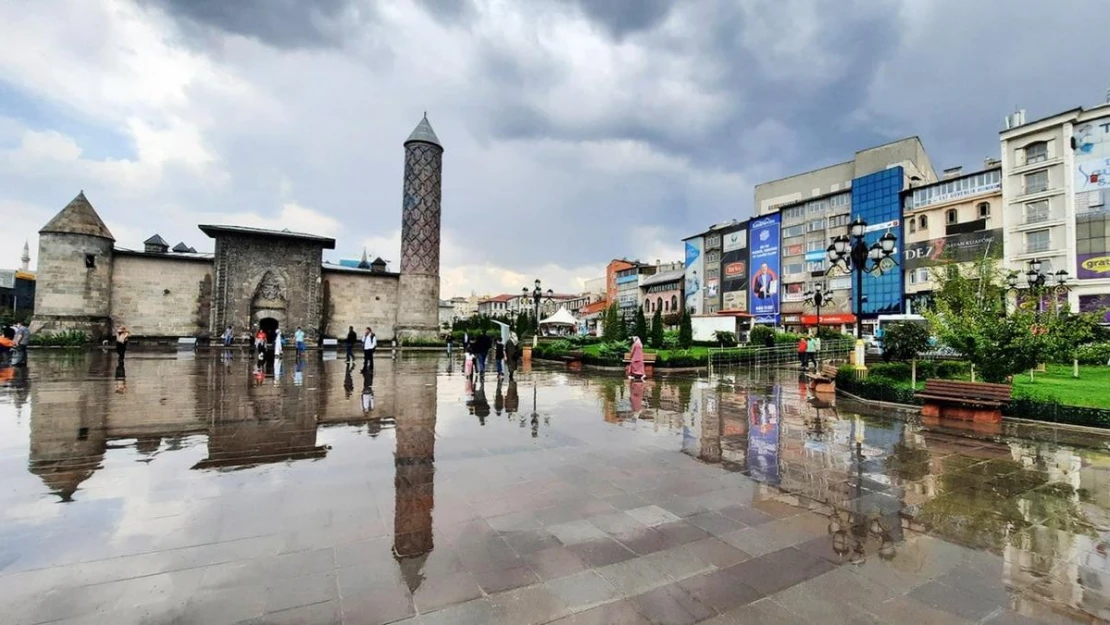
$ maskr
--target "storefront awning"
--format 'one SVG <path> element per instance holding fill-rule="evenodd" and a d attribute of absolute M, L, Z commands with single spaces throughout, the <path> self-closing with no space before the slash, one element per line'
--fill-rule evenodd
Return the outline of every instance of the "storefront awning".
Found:
<path fill-rule="evenodd" d="M 820 319 L 821 325 L 832 325 L 851 324 L 856 322 L 856 317 L 852 314 L 821 314 Z M 801 315 L 801 321 L 802 325 L 817 325 L 818 321 L 817 315 Z"/>

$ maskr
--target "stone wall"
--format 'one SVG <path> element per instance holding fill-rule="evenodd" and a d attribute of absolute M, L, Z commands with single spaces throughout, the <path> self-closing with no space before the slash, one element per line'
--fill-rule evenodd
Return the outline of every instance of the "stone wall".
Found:
<path fill-rule="evenodd" d="M 313 339 L 320 322 L 320 304 L 322 252 L 319 242 L 247 236 L 221 235 L 216 239 L 214 300 L 211 309 L 211 327 L 222 328 L 231 325 L 237 335 L 249 330 L 252 325 L 267 317 L 277 319 L 288 337 L 298 325 Z M 259 289 L 265 280 L 270 288 Z"/>
<path fill-rule="evenodd" d="M 31 327 L 33 332 L 57 332 L 69 330 L 80 330 L 89 333 L 92 338 L 98 339 L 109 331 L 110 294 L 113 268 L 113 243 L 108 239 L 80 234 L 41 233 L 40 237 L 35 304 L 36 313 Z M 91 255 L 94 264 L 91 268 L 86 265 L 86 255 Z"/>
<path fill-rule="evenodd" d="M 434 275 L 402 274 L 400 278 L 397 305 L 397 333 L 404 337 L 416 337 L 426 339 L 435 338 L 439 333 L 438 318 L 440 277 Z"/>
<path fill-rule="evenodd" d="M 113 327 L 126 325 L 134 336 L 167 337 L 208 336 L 207 308 L 211 295 L 211 274 L 214 268 L 210 260 L 176 257 L 172 253 L 163 256 L 147 255 L 116 254 L 112 281 L 111 312 Z"/>
<path fill-rule="evenodd" d="M 375 274 L 364 271 L 348 271 L 336 269 L 324 269 L 323 278 L 328 281 L 332 309 L 327 334 L 341 338 L 345 337 L 349 326 L 353 326 L 360 337 L 369 324 L 380 341 L 394 339 L 398 310 L 399 275 L 395 274 Z M 438 309 L 438 300 L 436 306 L 433 315 Z"/>

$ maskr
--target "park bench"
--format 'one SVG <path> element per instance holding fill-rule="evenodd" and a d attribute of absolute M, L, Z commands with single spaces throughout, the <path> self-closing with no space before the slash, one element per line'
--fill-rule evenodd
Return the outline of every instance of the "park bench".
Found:
<path fill-rule="evenodd" d="M 922 392 L 915 393 L 915 397 L 923 400 L 922 417 L 944 418 L 983 423 L 1001 423 L 1001 408 L 1010 402 L 1012 391 L 1011 385 L 936 379 L 928 379 Z"/>
<path fill-rule="evenodd" d="M 835 393 L 836 388 L 835 383 L 839 367 L 835 364 L 831 363 L 827 363 L 821 366 L 819 370 L 811 373 L 806 373 L 810 389 L 817 393 Z"/>
<path fill-rule="evenodd" d="M 645 378 L 649 377 L 653 377 L 654 368 L 657 358 L 657 354 L 653 353 L 644 353 L 643 355 L 645 371 Z M 626 367 L 631 364 L 631 352 L 623 354 L 623 363 Z"/>

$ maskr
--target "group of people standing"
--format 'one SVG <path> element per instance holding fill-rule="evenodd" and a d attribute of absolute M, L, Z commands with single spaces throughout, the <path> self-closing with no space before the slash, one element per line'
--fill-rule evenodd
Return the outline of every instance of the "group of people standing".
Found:
<path fill-rule="evenodd" d="M 371 327 L 367 326 L 361 340 L 352 326 L 350 326 L 345 340 L 346 350 L 346 361 L 349 365 L 353 365 L 355 361 L 355 346 L 360 344 L 362 349 L 364 358 L 363 367 L 363 371 L 372 371 L 374 366 L 373 361 L 377 346 L 377 339 Z"/>
<path fill-rule="evenodd" d="M 27 350 L 30 343 L 30 332 L 28 327 L 20 322 L 16 322 L 10 326 L 5 327 L 0 335 L 0 367 L 15 366 L 26 366 L 27 360 Z"/>
<path fill-rule="evenodd" d="M 498 377 L 503 377 L 507 368 L 509 380 L 513 380 L 516 371 L 519 365 L 520 354 L 519 339 L 515 332 L 510 332 L 509 339 L 504 343 L 500 337 L 495 339 L 483 332 L 472 338 L 468 334 L 464 336 L 464 372 L 468 377 L 475 376 L 484 376 L 491 350 L 493 353 L 494 361 Z"/>

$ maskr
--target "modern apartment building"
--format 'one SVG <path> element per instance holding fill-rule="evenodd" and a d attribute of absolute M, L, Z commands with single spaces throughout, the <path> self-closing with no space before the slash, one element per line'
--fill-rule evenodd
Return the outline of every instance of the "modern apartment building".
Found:
<path fill-rule="evenodd" d="M 807 295 L 820 283 L 826 298 L 821 313 L 821 323 L 836 326 L 855 323 L 853 288 L 851 275 L 841 271 L 828 272 L 826 249 L 834 237 L 847 233 L 847 226 L 855 217 L 863 218 L 868 224 L 865 240 L 870 245 L 888 231 L 898 237 L 900 250 L 904 241 L 901 224 L 902 191 L 912 185 L 936 182 L 937 176 L 921 142 L 916 136 L 890 143 L 856 152 L 853 160 L 757 185 L 755 189 L 755 205 L 758 216 L 767 217 L 777 214 L 781 220 L 777 276 L 766 250 L 758 251 L 755 230 L 762 220 L 753 219 L 749 230 L 751 271 L 776 276 L 779 298 L 777 302 L 763 294 L 764 305 L 755 322 L 781 324 L 792 330 L 817 323 L 816 310 L 807 303 Z M 901 312 L 903 292 L 902 272 L 889 265 L 884 272 L 865 276 L 863 283 L 864 300 L 862 314 L 865 319 L 884 314 Z M 753 279 L 751 297 L 756 297 L 757 280 Z M 767 306 L 778 305 L 774 313 Z"/>
<path fill-rule="evenodd" d="M 970 263 L 983 258 L 1001 259 L 1003 255 L 1003 239 L 1002 170 L 999 160 L 986 159 L 983 170 L 964 174 L 961 168 L 945 169 L 943 180 L 930 184 L 912 186 L 903 195 L 903 222 L 902 268 L 905 296 L 905 313 L 918 314 L 931 305 L 933 291 L 936 287 L 935 276 L 936 267 L 949 262 Z"/>
<path fill-rule="evenodd" d="M 1110 307 L 1110 211 L 1107 207 L 1110 196 L 1110 102 L 1089 109 L 1077 108 L 1030 122 L 1025 121 L 1024 110 L 1009 116 L 1000 135 L 1005 264 L 1010 270 L 1025 274 L 1032 260 L 1040 260 L 1042 273 L 1068 272 L 1069 308 L 1083 312 L 1103 311 Z"/>

